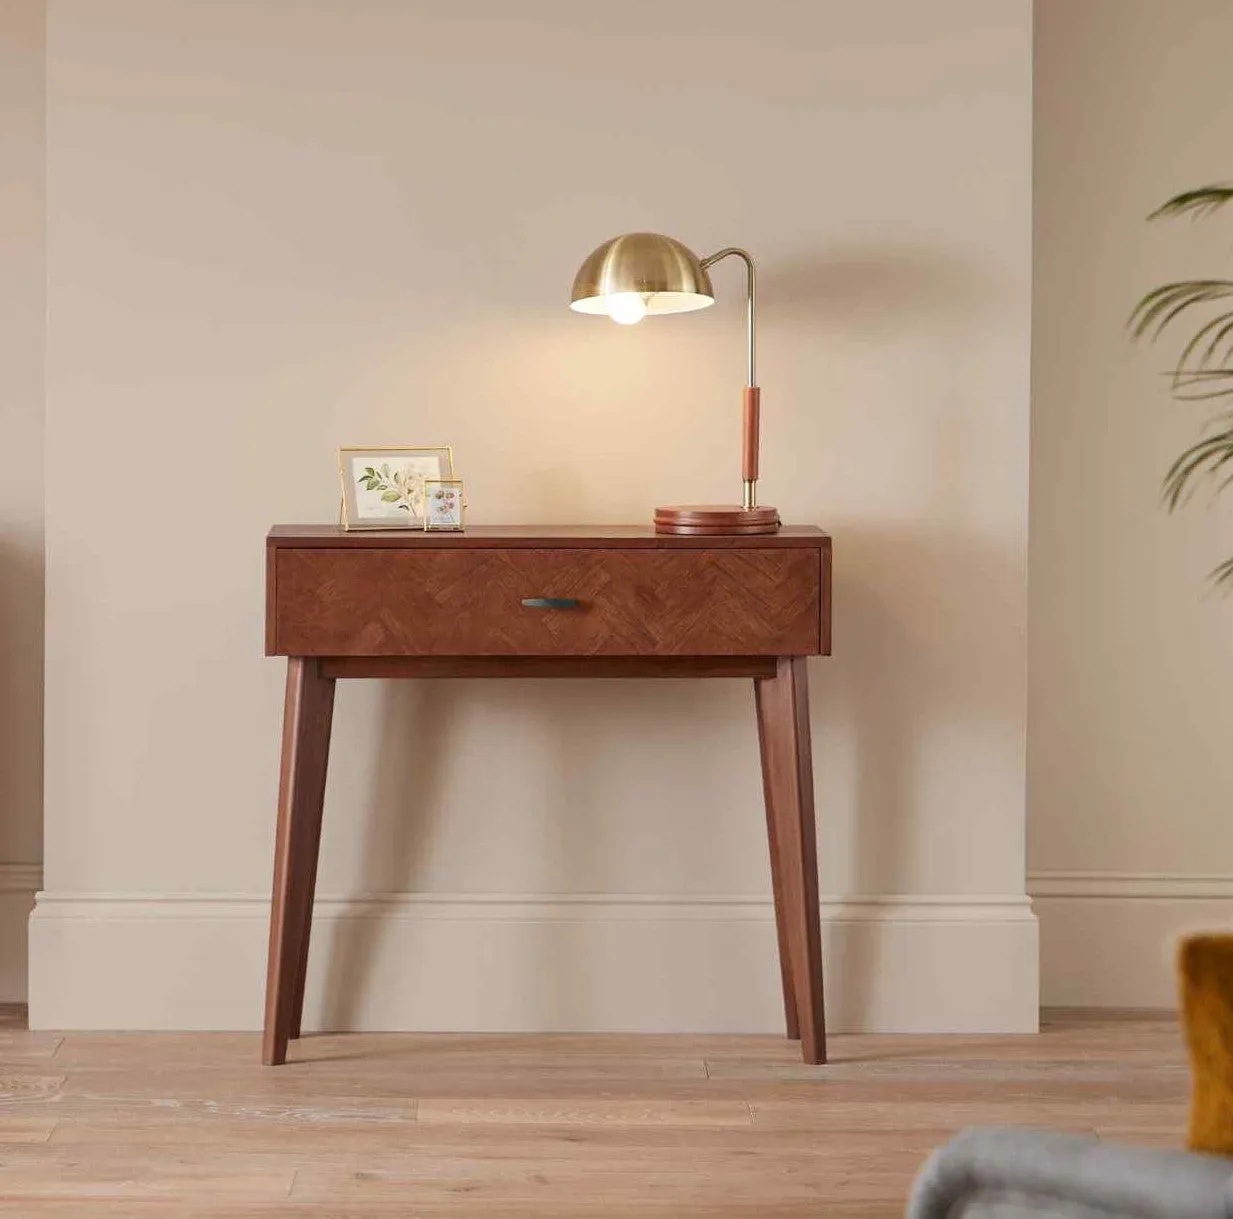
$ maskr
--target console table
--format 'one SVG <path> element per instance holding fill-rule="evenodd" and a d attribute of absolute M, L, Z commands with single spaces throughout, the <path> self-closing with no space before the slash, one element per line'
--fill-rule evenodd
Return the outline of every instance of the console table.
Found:
<path fill-rule="evenodd" d="M 770 536 L 662 536 L 646 528 L 470 528 L 464 533 L 396 531 L 346 532 L 336 526 L 276 526 L 267 537 L 266 655 L 288 657 L 262 1058 L 269 1065 L 285 1063 L 288 1041 L 300 1034 L 335 685 L 339 678 L 558 677 L 753 678 L 787 1034 L 801 1041 L 804 1061 L 822 1064 L 826 1050 L 806 656 L 830 653 L 830 538 L 815 527 L 786 528 Z"/>

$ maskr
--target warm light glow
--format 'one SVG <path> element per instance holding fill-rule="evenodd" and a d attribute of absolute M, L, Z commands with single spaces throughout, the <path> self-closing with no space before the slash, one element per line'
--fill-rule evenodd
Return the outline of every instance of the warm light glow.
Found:
<path fill-rule="evenodd" d="M 608 315 L 613 321 L 623 325 L 631 325 L 640 322 L 648 313 L 647 302 L 643 295 L 636 292 L 609 294 L 605 299 Z"/>
<path fill-rule="evenodd" d="M 604 293 L 572 300 L 570 307 L 577 312 L 612 317 L 611 301 L 622 300 L 632 297 L 644 307 L 638 316 L 677 313 L 700 309 L 713 304 L 713 298 L 699 294 L 670 291 L 654 292 L 632 292 Z M 631 319 L 630 324 L 639 319 Z"/>

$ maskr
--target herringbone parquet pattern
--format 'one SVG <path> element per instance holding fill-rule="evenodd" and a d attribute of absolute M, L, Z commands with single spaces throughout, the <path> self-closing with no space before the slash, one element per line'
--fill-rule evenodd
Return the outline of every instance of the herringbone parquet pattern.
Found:
<path fill-rule="evenodd" d="M 803 655 L 820 651 L 821 555 L 816 546 L 771 549 L 752 547 L 709 550 L 529 549 L 280 548 L 276 556 L 273 587 L 274 652 L 281 654 L 352 656 L 636 656 Z M 573 598 L 579 603 L 575 609 L 527 609 L 521 600 L 533 597 Z"/>

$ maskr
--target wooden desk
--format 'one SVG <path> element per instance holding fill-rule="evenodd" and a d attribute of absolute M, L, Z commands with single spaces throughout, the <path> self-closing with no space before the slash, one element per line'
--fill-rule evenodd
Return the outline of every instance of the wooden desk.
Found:
<path fill-rule="evenodd" d="M 345 532 L 334 526 L 276 526 L 267 538 L 266 654 L 288 657 L 263 1045 L 264 1063 L 283 1064 L 289 1040 L 300 1033 L 335 684 L 337 678 L 518 677 L 738 677 L 753 678 L 787 1030 L 810 1064 L 826 1060 L 812 767 L 805 656 L 830 653 L 831 539 L 814 527 L 788 528 L 775 535 L 716 537 L 658 536 L 648 528 L 472 528 L 464 534 L 411 532 Z"/>

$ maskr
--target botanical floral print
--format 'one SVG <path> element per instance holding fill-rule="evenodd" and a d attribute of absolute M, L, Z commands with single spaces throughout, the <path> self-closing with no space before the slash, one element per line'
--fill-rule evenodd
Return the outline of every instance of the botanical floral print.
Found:
<path fill-rule="evenodd" d="M 459 528 L 462 522 L 462 499 L 460 489 L 455 486 L 444 486 L 429 480 L 427 515 L 427 520 L 432 527 Z"/>
<path fill-rule="evenodd" d="M 389 463 L 383 463 L 380 467 L 368 466 L 355 481 L 369 492 L 378 492 L 382 501 L 412 516 L 418 516 L 424 505 L 424 475 L 406 469 L 392 470 Z"/>

